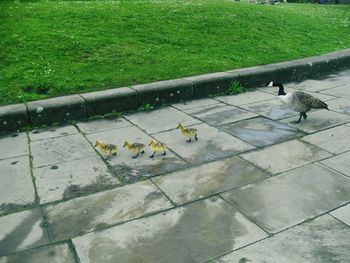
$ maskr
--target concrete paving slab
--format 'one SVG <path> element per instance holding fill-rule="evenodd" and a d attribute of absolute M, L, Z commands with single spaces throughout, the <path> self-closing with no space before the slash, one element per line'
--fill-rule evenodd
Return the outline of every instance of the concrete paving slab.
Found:
<path fill-rule="evenodd" d="M 350 226 L 350 204 L 347 205 L 342 207 L 335 210 L 329 213 L 335 217 L 349 226 Z"/>
<path fill-rule="evenodd" d="M 138 181 L 143 176 L 151 176 L 161 174 L 183 168 L 187 166 L 187 164 L 173 153 L 169 149 L 164 157 L 161 153 L 157 153 L 154 158 L 149 158 L 153 151 L 148 147 L 149 142 L 152 138 L 141 130 L 134 126 L 93 134 L 87 136 L 88 139 L 93 145 L 96 140 L 101 140 L 104 142 L 118 145 L 120 150 L 117 156 L 113 156 L 109 163 L 111 167 L 112 174 L 120 178 L 127 183 Z M 123 148 L 123 145 L 125 141 L 142 143 L 146 145 L 145 154 L 141 154 L 135 159 L 131 157 L 136 154 Z M 165 141 L 163 142 L 167 144 L 169 142 Z"/>
<path fill-rule="evenodd" d="M 25 133 L 15 133 L 13 134 L 0 137 L 0 149 L 7 149 L 5 150 L 1 150 L 0 153 L 0 159 L 2 159 L 19 156 L 23 155 L 27 155 L 29 154 L 28 141 L 27 134 Z"/>
<path fill-rule="evenodd" d="M 336 87 L 334 88 L 321 91 L 320 93 L 328 95 L 336 96 L 344 98 L 350 98 L 350 90 L 348 85 L 343 85 L 345 86 Z"/>
<path fill-rule="evenodd" d="M 63 263 L 61 262 L 70 263 L 76 263 L 75 258 L 73 252 L 69 249 L 68 245 L 64 243 L 65 244 L 61 244 L 46 246 L 35 249 L 25 251 L 9 255 L 9 256 L 0 257 L 0 263 Z"/>
<path fill-rule="evenodd" d="M 238 157 L 227 158 L 227 159 L 209 163 L 187 169 L 164 176 L 159 176 L 152 179 L 155 184 L 173 201 L 178 204 L 182 204 L 201 198 L 218 193 L 244 185 L 265 179 L 269 177 L 269 175 L 261 170 Z"/>
<path fill-rule="evenodd" d="M 334 88 L 336 84 L 333 83 L 333 84 L 328 81 L 311 79 L 310 79 L 297 83 L 296 82 L 294 86 L 293 84 L 293 88 L 296 89 L 300 90 L 304 92 L 318 92 L 324 90 L 331 89 L 329 88 Z M 340 85 L 342 84 L 337 84 Z"/>
<path fill-rule="evenodd" d="M 193 164 L 198 164 L 207 161 L 215 160 L 234 155 L 235 154 L 253 149 L 254 147 L 228 134 L 208 125 L 203 123 L 198 125 L 191 126 L 191 128 L 196 128 L 198 131 L 198 142 L 194 139 L 189 143 L 187 142 L 187 138 L 182 135 L 178 129 L 153 135 L 156 139 L 167 143 L 167 145 L 179 155 L 187 161 Z"/>
<path fill-rule="evenodd" d="M 8 212 L 12 210 L 17 208 L 22 207 L 33 204 L 35 199 L 35 193 L 30 171 L 29 162 L 29 156 L 24 156 L 20 157 L 17 157 L 0 161 L 0 182 L 1 180 L 0 189 L 0 214 L 3 212 Z"/>
<path fill-rule="evenodd" d="M 79 122 L 76 124 L 81 131 L 86 134 L 94 133 L 104 131 L 122 128 L 125 127 L 132 126 L 132 124 L 123 118 L 118 118 L 116 119 L 99 119 L 87 121 L 82 122 L 84 121 Z"/>
<path fill-rule="evenodd" d="M 168 263 L 177 262 L 200 262 L 243 246 L 266 237 L 266 233 L 250 222 L 241 214 L 220 198 L 212 198 L 197 202 L 153 216 L 137 220 L 99 232 L 92 233 L 73 239 L 79 257 L 82 262 L 138 262 L 164 262 Z"/>
<path fill-rule="evenodd" d="M 299 137 L 303 135 L 303 133 L 299 132 L 296 128 L 292 128 L 284 124 L 281 124 L 265 118 L 260 117 L 256 118 L 250 119 L 224 125 L 219 128 L 224 131 L 244 141 L 249 143 L 254 146 L 261 147 L 269 145 L 288 140 Z"/>
<path fill-rule="evenodd" d="M 263 150 L 255 151 L 242 155 L 243 158 L 262 168 L 267 170 L 274 174 L 284 172 L 307 164 L 312 162 L 326 158 L 331 156 L 331 154 L 315 146 L 307 144 L 298 140 L 292 140 L 264 148 Z"/>
<path fill-rule="evenodd" d="M 35 130 L 29 132 L 29 136 L 31 141 L 54 138 L 57 137 L 61 137 L 78 133 L 77 129 L 72 125 L 67 125 L 69 126 L 52 126 L 44 128 L 34 129 Z"/>
<path fill-rule="evenodd" d="M 320 263 L 327 263 L 331 262 L 338 263 L 346 263 L 350 257 L 350 251 L 348 247 L 350 233 L 350 229 L 336 220 L 327 215 L 325 215 L 316 219 L 293 228 L 257 243 L 229 254 L 215 261 L 218 263 L 246 262 L 263 263 L 293 263 L 297 262 Z"/>
<path fill-rule="evenodd" d="M 239 188 L 223 194 L 223 197 L 230 202 L 241 211 L 270 233 L 275 233 L 331 210 L 350 201 L 350 194 L 349 190 L 350 184 L 350 180 L 344 176 L 330 169 L 319 164 L 312 164 L 293 170 L 272 178 L 253 184 Z"/>
<path fill-rule="evenodd" d="M 250 104 L 243 105 L 242 108 L 273 120 L 277 120 L 292 116 L 298 116 L 299 114 L 292 110 L 288 108 L 277 98 L 276 99 L 265 101 L 258 102 Z"/>
<path fill-rule="evenodd" d="M 9 215 L 0 217 L 0 256 L 7 255 L 13 252 L 19 251 L 47 244 L 50 242 L 46 230 L 42 228 L 43 222 L 41 213 L 39 209 L 32 209 Z"/>
<path fill-rule="evenodd" d="M 84 138 L 81 134 L 77 134 L 56 138 L 35 141 L 31 143 L 31 151 L 33 158 L 33 165 L 36 169 L 38 167 L 51 165 L 89 157 L 96 156 L 96 153 L 88 142 Z"/>
<path fill-rule="evenodd" d="M 199 107 L 212 105 L 219 104 L 220 102 L 214 99 L 210 98 L 207 98 L 203 99 L 199 99 L 187 101 L 179 103 L 178 103 L 171 105 L 177 109 L 182 110 L 194 108 Z"/>
<path fill-rule="evenodd" d="M 350 131 L 350 127 L 343 125 L 313 134 L 300 138 L 304 141 L 308 142 L 328 151 L 334 154 L 338 154 L 350 150 L 350 136 L 349 138 Z"/>
<path fill-rule="evenodd" d="M 291 121 L 295 121 L 300 117 L 292 117 L 285 119 L 281 120 L 281 122 L 289 125 L 307 133 L 312 133 L 317 132 L 322 130 L 340 125 L 345 123 L 350 122 L 350 116 L 343 114 L 331 111 L 323 110 L 319 110 L 307 113 L 307 120 L 303 120 L 299 123 L 295 124 L 292 124 Z"/>
<path fill-rule="evenodd" d="M 53 238 L 56 241 L 67 239 L 85 233 L 129 220 L 172 207 L 170 202 L 150 181 L 144 181 L 134 184 L 83 197 L 78 198 L 45 207 L 44 210 L 47 216 Z"/>
<path fill-rule="evenodd" d="M 328 104 L 330 110 L 345 114 L 350 115 L 350 100 L 348 99 L 341 98 L 337 98 L 337 99 L 332 100 L 326 103 Z"/>
<path fill-rule="evenodd" d="M 235 95 L 225 96 L 216 97 L 217 100 L 230 104 L 234 106 L 239 106 L 256 102 L 269 100 L 271 99 L 275 99 L 275 96 L 271 94 L 257 90 L 253 91 L 250 91 Z"/>
<path fill-rule="evenodd" d="M 207 106 L 184 110 L 184 111 L 189 114 L 199 119 L 212 125 L 219 125 L 228 123 L 245 119 L 251 118 L 257 116 L 256 114 L 247 111 L 233 106 L 229 106 L 224 104 L 218 104 L 216 105 Z"/>
<path fill-rule="evenodd" d="M 350 177 L 350 167 L 349 163 L 350 159 L 350 152 L 346 152 L 344 153 L 322 161 L 322 163 L 332 168 L 333 169 L 338 171 Z"/>
<path fill-rule="evenodd" d="M 151 111 L 145 112 L 139 112 L 124 116 L 135 125 L 136 125 L 150 134 L 172 129 L 177 127 L 178 123 L 182 122 L 185 125 L 191 125 L 200 123 L 200 121 L 193 118 L 174 108 L 169 107 L 165 107 L 158 110 Z"/>
<path fill-rule="evenodd" d="M 115 185 L 121 184 L 120 180 L 113 176 L 111 174 L 108 170 L 107 165 L 100 159 L 102 158 L 96 156 L 85 159 L 82 159 L 50 166 L 46 166 L 41 168 L 37 168 L 33 169 L 33 173 L 36 179 L 35 182 L 41 204 L 56 201 L 63 199 L 68 199 L 82 195 L 96 192 L 110 188 Z"/>

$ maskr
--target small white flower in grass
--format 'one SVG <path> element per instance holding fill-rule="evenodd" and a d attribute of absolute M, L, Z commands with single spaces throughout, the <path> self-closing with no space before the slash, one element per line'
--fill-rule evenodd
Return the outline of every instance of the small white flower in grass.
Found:
<path fill-rule="evenodd" d="M 69 116 L 70 115 L 69 111 L 67 114 L 66 112 L 66 116 Z"/>
<path fill-rule="evenodd" d="M 6 125 L 7 125 L 7 121 L 4 121 L 3 124 Z"/>
<path fill-rule="evenodd" d="M 44 108 L 42 107 L 37 107 L 36 110 L 37 113 L 39 114 L 43 112 Z"/>
<path fill-rule="evenodd" d="M 180 94 L 180 90 L 179 91 L 178 89 L 177 94 Z"/>
<path fill-rule="evenodd" d="M 159 98 L 156 98 L 156 101 L 159 101 Z"/>
<path fill-rule="evenodd" d="M 172 93 L 170 93 L 171 98 L 174 94 Z"/>

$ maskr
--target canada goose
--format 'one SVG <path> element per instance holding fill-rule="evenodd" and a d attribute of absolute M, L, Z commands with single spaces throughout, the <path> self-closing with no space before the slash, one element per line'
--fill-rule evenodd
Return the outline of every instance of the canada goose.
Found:
<path fill-rule="evenodd" d="M 166 155 L 166 146 L 165 144 L 158 141 L 152 140 L 151 140 L 149 144 L 150 147 L 153 152 L 153 154 L 149 157 L 152 158 L 153 158 L 156 152 L 161 151 L 163 151 L 163 156 Z"/>
<path fill-rule="evenodd" d="M 193 128 L 185 128 L 185 127 L 181 122 L 179 125 L 178 123 L 177 129 L 179 129 L 182 134 L 187 137 L 189 137 L 189 140 L 186 142 L 191 142 L 191 138 L 193 137 L 197 140 L 198 140 L 197 133 L 198 133 L 197 129 Z"/>
<path fill-rule="evenodd" d="M 112 156 L 117 154 L 118 148 L 116 145 L 110 144 L 104 144 L 102 141 L 98 140 L 97 140 L 95 144 L 95 147 L 97 147 L 103 152 L 107 153 L 107 157 L 106 160 L 110 160 Z"/>
<path fill-rule="evenodd" d="M 279 87 L 278 96 L 282 103 L 286 104 L 288 107 L 295 111 L 300 113 L 299 119 L 297 121 L 293 121 L 290 123 L 300 123 L 302 116 L 306 121 L 307 117 L 306 112 L 307 112 L 311 109 L 325 109 L 329 110 L 328 105 L 319 99 L 314 97 L 311 95 L 304 92 L 298 91 L 291 92 L 287 93 L 285 93 L 283 84 L 278 82 L 272 81 L 270 82 L 269 82 L 267 86 L 272 87 Z"/>
<path fill-rule="evenodd" d="M 146 152 L 144 151 L 145 145 L 141 143 L 130 143 L 127 141 L 125 141 L 123 146 L 125 149 L 125 147 L 129 150 L 136 153 L 136 156 L 131 157 L 133 158 L 137 158 L 140 153 L 142 154 Z"/>

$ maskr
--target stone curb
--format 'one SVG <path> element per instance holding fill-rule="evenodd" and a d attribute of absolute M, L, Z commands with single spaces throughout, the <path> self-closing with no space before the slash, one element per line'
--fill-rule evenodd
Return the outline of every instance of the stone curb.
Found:
<path fill-rule="evenodd" d="M 296 81 L 319 76 L 337 71 L 341 69 L 350 68 L 350 49 L 346 49 L 323 55 L 272 64 L 239 69 L 171 80 L 162 81 L 146 84 L 94 92 L 82 94 L 59 97 L 31 102 L 24 104 L 9 105 L 0 107 L 0 133 L 17 130 L 28 125 L 37 126 L 67 121 L 87 118 L 98 115 L 103 115 L 108 113 L 135 110 L 148 104 L 153 105 L 159 105 L 209 96 L 225 92 L 231 85 L 233 81 L 239 82 L 243 86 L 248 89 L 265 85 L 269 80 L 276 80 L 282 82 L 287 82 Z"/>

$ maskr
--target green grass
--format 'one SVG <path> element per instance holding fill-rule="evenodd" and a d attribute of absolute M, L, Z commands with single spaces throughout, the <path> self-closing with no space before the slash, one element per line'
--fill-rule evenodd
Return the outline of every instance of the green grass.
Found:
<path fill-rule="evenodd" d="M 235 2 L 209 0 L 211 1 L 0 1 L 0 104 L 16 103 L 68 94 L 86 92 L 174 78 L 227 70 L 261 64 L 265 64 L 325 53 L 350 47 L 350 6 L 311 5 L 303 4 L 282 4 L 274 6 L 266 6 Z"/>

